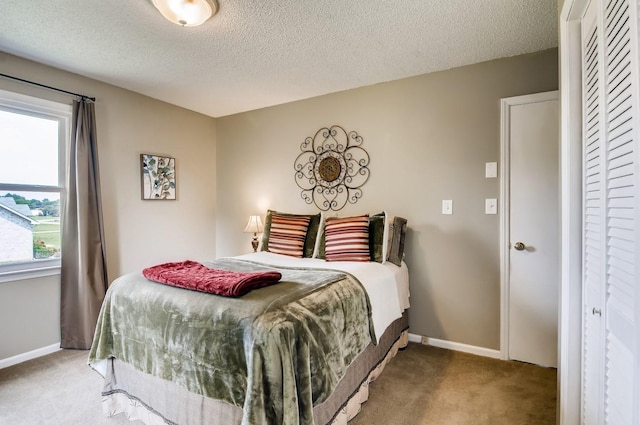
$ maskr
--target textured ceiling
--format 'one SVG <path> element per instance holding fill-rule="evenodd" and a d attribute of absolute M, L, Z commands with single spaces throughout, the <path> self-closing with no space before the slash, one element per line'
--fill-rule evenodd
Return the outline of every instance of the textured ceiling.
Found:
<path fill-rule="evenodd" d="M 0 0 L 0 50 L 118 86 L 215 117 L 223 116 L 343 90 L 489 60 L 557 47 L 557 0 L 277 0 L 218 0 L 220 11 L 201 27 L 180 27 L 165 20 L 148 0 Z"/>

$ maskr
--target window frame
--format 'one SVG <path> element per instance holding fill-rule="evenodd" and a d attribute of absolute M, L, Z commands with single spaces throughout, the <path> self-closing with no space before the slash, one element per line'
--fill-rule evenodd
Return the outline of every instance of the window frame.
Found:
<path fill-rule="evenodd" d="M 12 184 L 0 182 L 0 190 L 11 192 L 47 192 L 59 194 L 61 209 L 65 201 L 66 191 L 64 184 L 66 164 L 66 152 L 70 143 L 72 112 L 72 105 L 3 90 L 0 90 L 0 110 L 33 117 L 57 120 L 60 124 L 58 128 L 58 185 L 52 186 L 44 185 Z M 0 265 L 0 283 L 33 278 L 56 275 L 60 274 L 61 258 L 57 258 Z"/>

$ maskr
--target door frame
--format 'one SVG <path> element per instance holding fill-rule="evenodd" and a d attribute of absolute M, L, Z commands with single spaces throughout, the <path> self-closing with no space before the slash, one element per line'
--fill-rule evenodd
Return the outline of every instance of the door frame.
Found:
<path fill-rule="evenodd" d="M 500 357 L 504 360 L 509 360 L 509 331 L 510 327 L 509 320 L 510 288 L 510 264 L 509 260 L 510 250 L 510 164 L 511 143 L 510 136 L 510 109 L 515 106 L 554 100 L 559 100 L 559 91 L 546 92 L 505 98 L 501 99 L 501 133 L 500 156 L 500 225 L 500 281 L 501 303 Z"/>
<path fill-rule="evenodd" d="M 582 160 L 582 57 L 581 28 L 582 20 L 590 0 L 565 0 L 560 12 L 559 27 L 560 32 L 559 43 L 561 106 L 561 277 L 559 304 L 559 343 L 557 424 L 562 425 L 577 425 L 581 423 L 582 383 L 582 256 L 583 246 L 582 223 Z"/>

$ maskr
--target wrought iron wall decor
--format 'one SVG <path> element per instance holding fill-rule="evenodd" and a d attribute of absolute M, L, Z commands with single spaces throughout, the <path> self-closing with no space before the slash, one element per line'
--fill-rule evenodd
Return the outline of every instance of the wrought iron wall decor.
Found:
<path fill-rule="evenodd" d="M 346 132 L 341 126 L 335 125 L 328 128 L 320 128 L 313 137 L 307 137 L 300 146 L 302 153 L 298 155 L 294 163 L 296 184 L 302 189 L 301 196 L 307 204 L 314 203 L 322 211 L 332 210 L 337 211 L 343 208 L 347 202 L 355 204 L 362 195 L 362 187 L 368 179 L 370 172 L 368 167 L 370 158 L 366 150 L 362 148 L 363 138 L 355 131 Z"/>

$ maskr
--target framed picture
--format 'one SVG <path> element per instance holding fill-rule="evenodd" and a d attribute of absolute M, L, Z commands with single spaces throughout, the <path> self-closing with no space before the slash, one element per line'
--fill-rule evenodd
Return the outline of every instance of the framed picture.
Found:
<path fill-rule="evenodd" d="M 141 164 L 141 178 L 142 200 L 176 200 L 176 181 L 175 158 L 148 154 L 140 154 Z"/>

